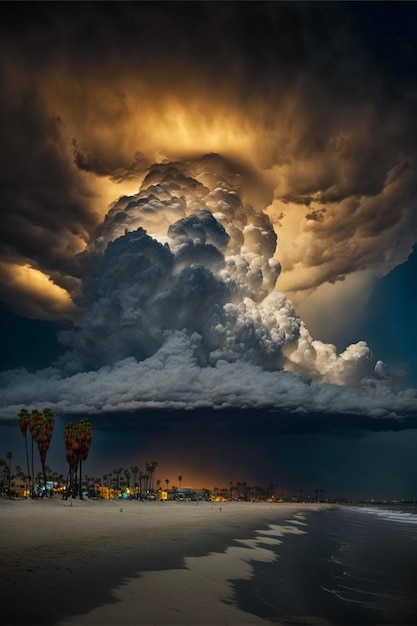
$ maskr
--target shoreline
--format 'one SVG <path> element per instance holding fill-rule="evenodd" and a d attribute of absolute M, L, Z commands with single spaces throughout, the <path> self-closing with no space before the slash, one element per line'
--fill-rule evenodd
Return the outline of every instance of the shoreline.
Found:
<path fill-rule="evenodd" d="M 291 525 L 284 521 L 306 510 L 320 510 L 324 505 L 271 503 L 225 502 L 144 503 L 133 501 L 72 501 L 52 500 L 1 501 L 0 506 L 0 541 L 3 557 L 1 579 L 2 625 L 75 624 L 266 624 L 265 620 L 239 610 L 230 590 L 229 578 L 250 577 L 252 569 L 248 563 L 251 558 L 271 558 L 262 545 L 251 544 L 258 530 L 265 531 L 272 525 L 280 524 L 291 532 Z"/>

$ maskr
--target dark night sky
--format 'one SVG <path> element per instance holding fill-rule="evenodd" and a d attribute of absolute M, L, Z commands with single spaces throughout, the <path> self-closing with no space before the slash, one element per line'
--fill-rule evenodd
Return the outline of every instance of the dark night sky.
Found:
<path fill-rule="evenodd" d="M 417 267 L 416 83 L 415 3 L 241 2 L 5 3 L 1 7 L 1 175 L 0 286 L 1 351 L 0 356 L 1 456 L 12 450 L 16 463 L 23 465 L 23 440 L 17 427 L 18 410 L 52 406 L 57 420 L 48 463 L 64 472 L 63 424 L 87 415 L 93 423 L 94 439 L 86 472 L 95 474 L 156 459 L 161 480 L 183 474 L 185 484 L 210 487 L 240 480 L 255 483 L 277 482 L 285 493 L 324 488 L 330 496 L 417 498 L 417 357 L 415 276 Z"/>

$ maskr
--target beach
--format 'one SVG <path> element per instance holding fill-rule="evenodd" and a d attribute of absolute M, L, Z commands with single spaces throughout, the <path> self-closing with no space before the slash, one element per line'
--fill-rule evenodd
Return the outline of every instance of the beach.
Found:
<path fill-rule="evenodd" d="M 240 609 L 236 600 L 232 581 L 252 579 L 254 563 L 269 562 L 277 558 L 270 546 L 280 545 L 283 535 L 302 533 L 303 510 L 317 510 L 321 505 L 236 502 L 158 502 L 77 500 L 64 501 L 56 497 L 43 500 L 0 500 L 0 542 L 2 554 L 1 583 L 1 624 L 63 624 L 140 625 L 196 624 L 218 625 L 267 624 L 272 622 Z"/>

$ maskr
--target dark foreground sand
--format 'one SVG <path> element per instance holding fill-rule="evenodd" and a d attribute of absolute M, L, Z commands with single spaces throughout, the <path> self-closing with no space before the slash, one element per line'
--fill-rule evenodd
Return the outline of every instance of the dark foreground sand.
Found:
<path fill-rule="evenodd" d="M 295 521 L 304 508 L 312 509 L 318 505 L 297 505 L 254 503 L 142 503 L 134 501 L 79 501 L 67 502 L 54 498 L 46 501 L 0 501 L 0 542 L 1 554 L 0 587 L 0 624 L 46 625 L 51 624 L 146 625 L 224 625 L 267 624 L 260 618 L 240 610 L 234 601 L 232 579 L 251 579 L 253 561 L 268 561 L 274 558 L 272 551 L 267 549 L 268 543 L 279 543 L 283 534 L 302 532 Z"/>

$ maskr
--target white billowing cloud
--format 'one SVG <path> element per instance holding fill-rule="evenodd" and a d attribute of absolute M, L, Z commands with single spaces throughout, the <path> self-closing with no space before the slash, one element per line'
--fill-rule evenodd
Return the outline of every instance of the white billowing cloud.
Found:
<path fill-rule="evenodd" d="M 240 178 L 228 170 L 220 156 L 210 155 L 192 162 L 162 163 L 151 167 L 138 192 L 131 198 L 123 197 L 112 206 L 100 230 L 95 252 L 98 256 L 85 280 L 83 296 L 79 304 L 83 312 L 74 331 L 62 334 L 62 341 L 73 348 L 75 357 L 86 367 L 99 367 L 129 356 L 139 359 L 147 358 L 163 345 L 166 331 L 185 329 L 189 334 L 196 332 L 202 337 L 200 360 L 201 366 L 213 366 L 220 360 L 231 362 L 240 360 L 256 364 L 266 370 L 283 369 L 296 371 L 312 380 L 358 385 L 373 374 L 372 354 L 364 343 L 352 346 L 339 356 L 333 346 L 313 341 L 291 304 L 282 293 L 274 291 L 280 268 L 274 257 L 278 240 L 266 213 L 257 212 L 246 202 L 240 186 Z"/>
<path fill-rule="evenodd" d="M 298 376 L 281 370 L 265 371 L 259 366 L 243 361 L 229 362 L 219 359 L 214 367 L 201 367 L 199 361 L 202 339 L 197 333 L 189 335 L 184 331 L 167 332 L 165 343 L 154 355 L 140 362 L 132 357 L 127 357 L 110 366 L 105 366 L 96 371 L 80 372 L 69 376 L 57 368 L 49 368 L 32 374 L 23 370 L 11 370 L 0 375 L 1 389 L 2 418 L 15 418 L 22 406 L 49 406 L 57 413 L 89 414 L 150 408 L 181 409 L 197 409 L 202 407 L 223 408 L 265 408 L 272 407 L 302 415 L 315 412 L 332 414 L 337 421 L 337 414 L 349 413 L 360 414 L 375 418 L 390 418 L 404 415 L 415 409 L 417 402 L 417 392 L 411 389 L 394 395 L 388 388 L 354 388 L 329 384 L 309 383 Z"/>
<path fill-rule="evenodd" d="M 302 370 L 309 371 L 313 380 L 322 380 L 339 385 L 347 385 L 355 387 L 376 383 L 375 378 L 379 381 L 387 378 L 386 372 L 382 375 L 381 361 L 375 363 L 370 349 L 365 341 L 360 341 L 347 347 L 345 351 L 338 355 L 335 346 L 312 339 L 304 325 L 301 326 L 301 339 L 298 344 L 298 348 L 290 357 L 292 363 L 303 365 Z"/>
<path fill-rule="evenodd" d="M 157 406 L 169 408 L 224 407 L 274 407 L 292 411 L 353 412 L 382 417 L 407 411 L 417 403 L 414 392 L 392 395 L 384 365 L 375 361 L 367 344 L 361 340 L 338 355 L 335 346 L 314 339 L 288 299 L 274 288 L 281 268 L 274 258 L 277 240 L 269 217 L 246 203 L 237 176 L 229 172 L 220 156 L 212 155 L 193 162 L 159 164 L 151 167 L 138 193 L 115 202 L 101 227 L 95 245 L 81 258 L 85 271 L 82 295 L 77 303 L 81 313 L 72 331 L 61 332 L 61 341 L 71 349 L 52 368 L 32 374 L 22 371 L 4 372 L 0 395 L 4 416 L 16 411 L 18 406 L 40 404 L 65 412 L 101 412 Z"/>
<path fill-rule="evenodd" d="M 66 357 L 66 367 L 96 368 L 128 356 L 142 359 L 150 356 L 164 343 L 164 331 L 186 329 L 188 333 L 197 332 L 202 336 L 201 365 L 213 365 L 220 359 L 235 360 L 239 358 L 271 367 L 282 367 L 284 359 L 282 352 L 283 345 L 297 340 L 299 322 L 292 308 L 283 296 L 272 295 L 281 268 L 273 258 L 277 238 L 266 214 L 256 212 L 240 195 L 240 178 L 226 169 L 223 160 L 215 154 L 189 163 L 163 163 L 151 167 L 138 193 L 129 199 L 124 197 L 114 204 L 100 229 L 96 244 L 86 262 L 88 268 L 82 296 L 78 303 L 82 313 L 74 330 L 61 334 L 61 341 L 73 349 L 73 358 Z"/>

